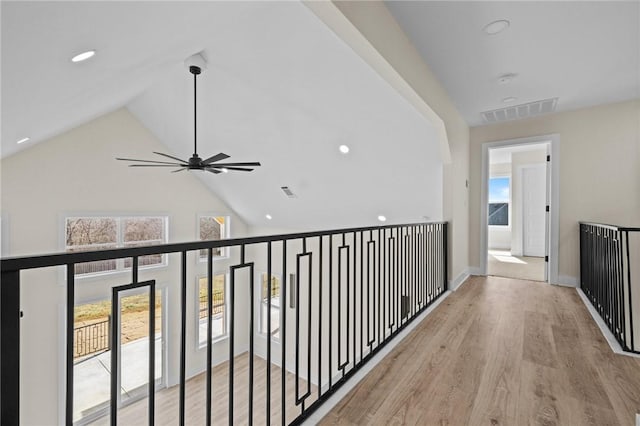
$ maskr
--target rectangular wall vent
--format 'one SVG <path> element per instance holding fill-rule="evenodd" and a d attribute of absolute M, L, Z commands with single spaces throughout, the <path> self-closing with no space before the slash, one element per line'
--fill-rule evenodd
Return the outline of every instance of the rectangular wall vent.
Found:
<path fill-rule="evenodd" d="M 531 117 L 554 112 L 557 104 L 558 98 L 551 98 L 553 99 L 548 99 L 536 101 L 525 104 L 511 106 L 490 111 L 486 111 L 481 113 L 485 123 L 494 123 L 520 119 Z"/>
<path fill-rule="evenodd" d="M 282 190 L 288 198 L 297 198 L 297 197 L 289 187 L 285 186 L 281 187 Z"/>

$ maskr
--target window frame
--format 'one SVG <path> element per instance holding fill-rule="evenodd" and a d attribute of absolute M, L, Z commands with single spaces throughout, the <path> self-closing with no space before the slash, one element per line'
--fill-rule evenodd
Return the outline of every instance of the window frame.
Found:
<path fill-rule="evenodd" d="M 513 179 L 511 174 L 497 174 L 489 177 L 488 186 L 488 193 L 490 192 L 491 184 L 491 179 L 508 179 L 509 191 L 509 198 L 506 203 L 508 207 L 507 225 L 493 225 L 489 223 L 490 217 L 488 209 L 490 204 L 497 204 L 490 202 L 489 195 L 487 198 L 487 222 L 489 227 L 501 228 L 504 229 L 510 229 L 512 221 L 512 187 Z"/>
<path fill-rule="evenodd" d="M 259 307 L 259 313 L 258 334 L 266 338 L 269 333 L 272 340 L 279 342 L 280 340 L 279 335 L 281 328 L 281 323 L 279 319 L 277 329 L 268 333 L 265 331 L 267 324 L 263 324 L 263 313 L 266 306 L 270 306 L 271 309 L 276 308 L 279 312 L 279 318 L 281 318 L 282 306 L 278 305 L 274 306 L 273 302 L 263 300 L 268 296 L 266 294 L 262 294 L 263 290 L 262 281 L 263 277 L 267 275 L 267 272 L 261 272 L 258 276 L 258 281 L 260 286 L 259 301 L 258 299 Z M 281 274 L 272 273 L 271 276 L 277 278 L 280 283 L 280 293 L 275 297 L 272 295 L 271 299 L 277 299 L 279 304 L 281 301 L 281 294 L 283 283 Z M 278 336 L 273 335 L 278 332 Z"/>
<path fill-rule="evenodd" d="M 195 283 L 194 300 L 195 306 L 194 310 L 195 314 L 194 316 L 195 324 L 195 339 L 196 349 L 201 350 L 207 348 L 206 335 L 202 342 L 200 339 L 200 299 L 199 295 L 200 287 L 200 279 L 207 279 L 207 274 L 197 274 L 195 278 Z M 217 336 L 213 336 L 212 341 L 213 344 L 226 339 L 229 337 L 228 319 L 229 305 L 229 300 L 227 296 L 229 291 L 229 274 L 225 272 L 216 273 L 214 270 L 213 277 L 220 276 L 220 275 L 224 277 L 224 305 L 223 317 L 224 333 Z"/>
<path fill-rule="evenodd" d="M 223 217 L 225 222 L 223 226 L 224 232 L 224 236 L 221 240 L 230 238 L 230 230 L 231 232 L 230 221 L 231 217 L 227 214 L 205 213 L 201 213 L 197 215 L 196 226 L 196 241 L 205 241 L 200 238 L 201 218 L 212 218 Z M 220 247 L 221 254 L 218 255 L 214 254 L 213 257 L 215 259 L 225 259 L 229 258 L 229 247 Z M 198 263 L 206 263 L 208 258 L 206 254 L 203 255 L 199 250 L 197 258 Z"/>
<path fill-rule="evenodd" d="M 162 224 L 164 239 L 156 245 L 167 244 L 169 239 L 168 235 L 169 227 L 169 216 L 165 214 L 115 214 L 111 213 L 103 214 L 81 214 L 70 213 L 62 216 L 62 225 L 61 244 L 63 251 L 68 252 L 68 249 L 74 246 L 66 246 L 67 225 L 69 220 L 78 219 L 112 219 L 116 221 L 116 237 L 115 248 L 126 248 L 126 244 L 131 242 L 124 242 L 123 223 L 125 219 L 133 219 L 157 218 L 162 220 Z M 116 269 L 95 272 L 74 274 L 76 279 L 83 279 L 113 275 L 131 272 L 131 266 L 125 266 L 125 260 L 131 258 L 116 258 Z M 161 255 L 161 262 L 156 264 L 146 265 L 139 265 L 139 270 L 144 270 L 168 267 L 168 260 L 169 256 L 165 253 Z M 109 245 L 114 243 L 99 244 L 80 246 L 75 247 L 89 247 L 94 246 Z"/>

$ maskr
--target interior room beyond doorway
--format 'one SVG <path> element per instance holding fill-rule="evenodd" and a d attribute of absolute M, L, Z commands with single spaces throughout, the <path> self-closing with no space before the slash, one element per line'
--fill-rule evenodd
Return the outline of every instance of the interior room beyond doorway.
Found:
<path fill-rule="evenodd" d="M 519 145 L 489 149 L 488 196 L 488 232 L 487 273 L 490 275 L 539 281 L 545 281 L 545 257 L 546 253 L 548 218 L 546 213 L 548 180 L 546 159 L 550 143 Z"/>

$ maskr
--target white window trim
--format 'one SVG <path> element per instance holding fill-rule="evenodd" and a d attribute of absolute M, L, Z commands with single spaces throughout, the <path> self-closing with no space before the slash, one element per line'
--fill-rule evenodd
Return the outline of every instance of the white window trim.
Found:
<path fill-rule="evenodd" d="M 112 218 L 118 220 L 116 248 L 124 248 L 124 242 L 122 241 L 120 220 L 130 218 L 148 218 L 146 217 L 161 218 L 164 220 L 164 232 L 165 240 L 159 244 L 167 244 L 169 240 L 169 215 L 165 213 L 150 213 L 146 214 L 136 213 L 123 213 L 119 214 L 111 212 L 107 213 L 78 213 L 73 212 L 64 214 L 60 216 L 61 225 L 60 244 L 62 251 L 67 252 L 66 237 L 66 227 L 68 219 L 79 218 Z M 97 272 L 95 273 L 75 274 L 75 279 L 78 280 L 97 278 L 108 276 L 114 276 L 131 273 L 131 267 L 125 267 L 124 262 L 125 258 L 116 259 L 117 266 L 115 270 Z M 164 268 L 168 266 L 168 260 L 169 256 L 166 253 L 162 255 L 162 262 L 158 264 L 139 266 L 139 270 L 151 270 Z"/>
<path fill-rule="evenodd" d="M 259 335 L 266 337 L 269 333 L 273 341 L 279 342 L 280 341 L 279 337 L 273 336 L 274 332 L 271 333 L 263 332 L 263 327 L 262 320 L 264 305 L 267 304 L 272 304 L 269 302 L 263 302 L 262 287 L 262 279 L 263 275 L 267 275 L 267 272 L 262 272 L 258 274 L 258 279 L 259 287 L 260 291 L 258 300 L 259 306 L 259 316 L 258 331 Z M 282 286 L 284 285 L 280 274 L 272 273 L 271 275 L 277 278 L 280 282 L 280 295 L 277 297 L 280 303 L 281 303 Z M 282 306 L 278 305 L 277 307 L 280 312 L 280 316 L 282 313 Z M 279 322 L 277 332 L 279 333 L 281 329 L 281 325 Z M 264 327 L 266 330 L 266 323 Z M 273 295 L 271 299 L 274 299 Z"/>
<path fill-rule="evenodd" d="M 227 213 L 200 213 L 197 215 L 196 226 L 196 241 L 202 241 L 200 238 L 200 222 L 201 218 L 214 217 L 225 217 L 224 232 L 224 238 L 221 239 L 227 239 L 231 238 L 231 228 L 230 224 L 231 220 L 231 216 Z M 214 259 L 225 259 L 229 258 L 229 247 L 221 247 L 222 254 L 213 256 Z M 197 263 L 207 263 L 207 256 L 201 256 L 198 250 Z"/>
<path fill-rule="evenodd" d="M 194 330 L 196 330 L 195 335 L 195 346 L 197 350 L 201 350 L 206 349 L 207 345 L 206 339 L 201 344 L 200 339 L 200 320 L 199 316 L 200 308 L 199 291 L 200 279 L 207 278 L 207 274 L 197 274 L 195 280 L 194 303 Z M 224 333 L 221 335 L 213 337 L 212 342 L 214 344 L 225 340 L 229 338 L 228 313 L 230 308 L 228 296 L 229 292 L 229 274 L 222 272 L 217 273 L 214 271 L 212 276 L 220 275 L 224 275 Z"/>

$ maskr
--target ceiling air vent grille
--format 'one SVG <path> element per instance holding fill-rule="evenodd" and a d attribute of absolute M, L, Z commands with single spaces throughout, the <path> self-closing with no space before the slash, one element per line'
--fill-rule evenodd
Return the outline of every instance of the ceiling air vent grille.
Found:
<path fill-rule="evenodd" d="M 289 187 L 285 186 L 281 187 L 281 189 L 288 198 L 297 198 L 297 197 Z"/>
<path fill-rule="evenodd" d="M 482 112 L 482 115 L 485 123 L 494 123 L 527 118 L 549 113 L 555 111 L 558 99 L 559 98 L 551 98 L 553 99 L 548 99 L 536 101 L 524 104 L 511 106 L 494 110 Z"/>

